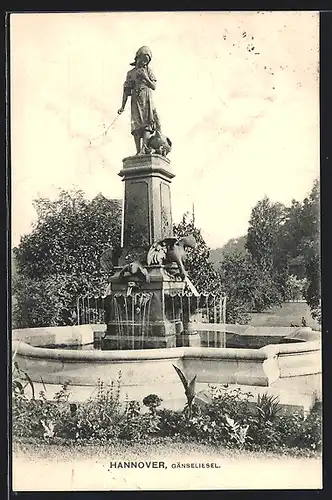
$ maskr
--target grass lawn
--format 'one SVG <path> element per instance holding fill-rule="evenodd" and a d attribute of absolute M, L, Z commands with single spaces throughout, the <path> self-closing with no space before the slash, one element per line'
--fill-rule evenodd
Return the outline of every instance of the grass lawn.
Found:
<path fill-rule="evenodd" d="M 71 491 L 84 490 L 146 490 L 191 489 L 258 489 L 321 488 L 322 463 L 320 454 L 314 453 L 306 457 L 290 451 L 284 455 L 280 453 L 244 451 L 204 444 L 169 441 L 142 443 L 132 443 L 119 442 L 100 445 L 95 443 L 83 444 L 55 445 L 22 440 L 13 444 L 13 489 L 17 491 L 28 490 L 51 491 L 67 490 Z M 111 467 L 110 462 L 121 461 L 156 461 L 165 463 L 162 468 L 151 469 L 146 467 L 123 469 Z M 214 463 L 217 468 L 174 467 L 180 464 L 205 464 Z"/>
<path fill-rule="evenodd" d="M 252 313 L 251 319 L 249 324 L 253 326 L 280 326 L 289 327 L 292 323 L 301 326 L 301 318 L 304 317 L 306 321 L 307 326 L 312 328 L 314 330 L 321 330 L 320 326 L 316 321 L 312 319 L 309 306 L 304 302 L 294 302 L 290 303 L 283 303 L 281 307 L 275 307 L 268 311 L 261 313 Z"/>
<path fill-rule="evenodd" d="M 140 457 L 155 456 L 167 456 L 171 457 L 175 455 L 192 456 L 205 456 L 209 455 L 232 458 L 243 457 L 261 459 L 259 458 L 301 457 L 320 458 L 320 453 L 307 450 L 287 449 L 276 452 L 268 451 L 254 451 L 226 448 L 222 445 L 217 445 L 192 442 L 184 442 L 177 440 L 165 438 L 142 443 L 119 441 L 109 442 L 104 444 L 89 442 L 79 443 L 69 442 L 65 444 L 53 444 L 28 438 L 13 441 L 13 454 L 18 457 L 34 456 L 47 460 L 61 459 L 63 461 L 70 461 L 73 457 L 80 458 L 108 457 L 110 454 L 120 460 L 136 460 Z"/>

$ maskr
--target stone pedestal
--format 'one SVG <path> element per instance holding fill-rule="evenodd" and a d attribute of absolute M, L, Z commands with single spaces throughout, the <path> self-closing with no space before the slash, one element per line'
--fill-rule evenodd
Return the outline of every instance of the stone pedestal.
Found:
<path fill-rule="evenodd" d="M 201 339 L 200 335 L 196 332 L 188 332 L 186 331 L 177 336 L 177 346 L 186 347 L 200 347 L 201 345 Z"/>
<path fill-rule="evenodd" d="M 123 159 L 123 168 L 119 174 L 125 183 L 124 206 L 122 233 L 123 259 L 128 251 L 135 249 L 148 248 L 156 241 L 172 236 L 172 220 L 170 183 L 174 175 L 171 170 L 170 162 L 167 158 L 157 155 L 138 155 Z"/>
<path fill-rule="evenodd" d="M 106 298 L 106 316 L 107 330 L 101 341 L 101 350 L 126 349 L 167 348 L 177 347 L 183 332 L 183 326 L 180 312 L 174 305 L 170 309 L 165 296 L 175 293 L 183 294 L 185 282 L 174 279 L 165 266 L 147 266 L 145 261 L 148 251 L 152 244 L 167 237 L 172 237 L 172 220 L 170 183 L 174 176 L 168 159 L 158 155 L 138 155 L 123 159 L 123 168 L 119 174 L 125 183 L 124 208 L 122 227 L 122 254 L 114 274 L 111 279 L 111 295 Z M 146 281 L 143 276 L 133 275 L 121 276 L 120 272 L 123 266 L 134 261 L 138 260 L 144 265 L 150 278 Z"/>
<path fill-rule="evenodd" d="M 177 292 L 182 293 L 185 285 L 182 281 L 173 281 L 162 266 L 150 266 L 146 268 L 149 272 L 150 282 L 143 282 L 139 278 L 131 276 L 120 278 L 119 274 L 122 268 L 117 269 L 111 280 L 112 284 L 112 294 L 106 298 L 107 318 L 107 330 L 101 342 L 101 350 L 112 349 L 137 349 L 175 347 L 178 345 L 177 339 L 181 336 L 183 329 L 182 323 L 178 316 L 167 310 L 165 303 L 165 295 Z"/>

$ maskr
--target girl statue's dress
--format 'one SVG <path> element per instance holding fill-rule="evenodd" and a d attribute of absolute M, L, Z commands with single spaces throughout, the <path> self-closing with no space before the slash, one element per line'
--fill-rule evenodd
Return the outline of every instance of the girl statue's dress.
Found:
<path fill-rule="evenodd" d="M 155 131 L 159 121 L 152 97 L 152 91 L 141 78 L 142 73 L 145 72 L 150 80 L 155 84 L 156 78 L 151 70 L 148 66 L 145 68 L 134 68 L 127 73 L 127 77 L 124 86 L 124 92 L 129 96 L 131 96 L 131 131 L 132 135 L 139 134 L 144 130 L 151 133 Z"/>
<path fill-rule="evenodd" d="M 152 99 L 152 91 L 156 86 L 156 79 L 149 66 L 152 56 L 150 49 L 144 46 L 137 51 L 135 58 L 135 62 L 130 64 L 135 67 L 128 72 L 124 85 L 122 105 L 118 111 L 119 115 L 124 110 L 128 97 L 131 97 L 131 132 L 134 137 L 136 146 L 137 154 L 145 154 L 147 142 L 149 138 L 156 130 L 160 130 L 160 121 Z"/>

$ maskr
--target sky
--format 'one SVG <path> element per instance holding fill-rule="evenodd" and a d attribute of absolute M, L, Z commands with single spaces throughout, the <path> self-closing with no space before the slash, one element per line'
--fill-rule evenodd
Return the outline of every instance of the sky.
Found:
<path fill-rule="evenodd" d="M 246 233 L 252 207 L 265 196 L 288 205 L 293 198 L 302 200 L 319 176 L 319 25 L 317 12 L 264 12 L 172 12 L 11 14 L 10 78 L 11 110 L 12 246 L 17 246 L 22 235 L 30 232 L 37 215 L 31 202 L 39 196 L 55 199 L 59 189 L 81 188 L 90 199 L 101 192 L 108 198 L 122 198 L 124 186 L 118 174 L 122 167 L 122 159 L 135 153 L 134 141 L 130 133 L 130 102 L 121 116 L 116 114 L 121 105 L 123 83 L 138 48 L 146 44 L 152 51 L 151 67 L 157 79 L 157 87 L 153 95 L 163 131 L 172 141 L 173 149 L 169 156 L 175 177 L 172 183 L 173 222 L 179 222 L 184 212 L 195 209 L 195 221 L 210 248 L 214 248 Z M 95 139 L 118 117 L 105 136 Z"/>

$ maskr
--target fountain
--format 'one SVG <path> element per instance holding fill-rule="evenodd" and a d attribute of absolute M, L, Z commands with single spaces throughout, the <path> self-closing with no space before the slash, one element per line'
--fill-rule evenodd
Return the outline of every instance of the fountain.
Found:
<path fill-rule="evenodd" d="M 148 65 L 152 55 L 147 47 L 143 47 L 136 53 L 135 68 L 128 72 L 120 114 L 131 95 L 132 128 L 137 154 L 124 159 L 120 175 L 124 183 L 124 201 L 121 248 L 106 250 L 101 258 L 101 265 L 114 273 L 110 277 L 110 292 L 103 300 L 105 308 L 105 325 L 81 325 L 70 327 L 22 329 L 13 331 L 13 351 L 20 367 L 27 372 L 38 389 L 43 390 L 46 383 L 50 398 L 64 382 L 69 384 L 73 399 L 81 400 L 92 396 L 99 379 L 107 383 L 122 374 L 121 398 L 141 399 L 150 393 L 156 393 L 161 396 L 166 406 L 180 408 L 185 402 L 183 391 L 172 365 L 179 367 L 189 378 L 197 375 L 197 389 L 202 392 L 211 384 L 237 384 L 257 395 L 268 388 L 272 394 L 278 394 L 282 403 L 293 406 L 310 407 L 314 399 L 313 384 L 320 386 L 321 360 L 320 334 L 308 328 L 256 328 L 226 324 L 226 297 L 197 292 L 185 270 L 186 248 L 194 247 L 196 243 L 190 235 L 180 239 L 174 238 L 172 231 L 171 182 L 174 177 L 168 155 L 172 142 L 161 133 L 160 121 L 151 99 L 151 91 L 155 86 L 155 79 Z M 94 346 L 98 349 L 76 349 L 80 346 Z"/>
<path fill-rule="evenodd" d="M 111 293 L 105 300 L 107 330 L 101 341 L 101 350 L 148 348 L 169 348 L 178 346 L 177 337 L 180 333 L 183 341 L 186 333 L 187 345 L 199 345 L 200 339 L 198 335 L 188 330 L 181 319 L 180 303 L 167 299 L 171 296 L 179 295 L 184 300 L 189 296 L 184 293 L 188 282 L 188 277 L 179 275 L 177 262 L 167 262 L 166 254 L 171 252 L 171 247 L 178 245 L 180 251 L 181 240 L 173 239 L 170 183 L 174 175 L 171 170 L 170 162 L 166 157 L 149 153 L 123 159 L 124 166 L 120 173 L 125 183 L 124 206 L 122 237 L 122 246 L 119 259 L 114 274 L 111 278 Z M 196 244 L 185 240 L 182 245 Z"/>

